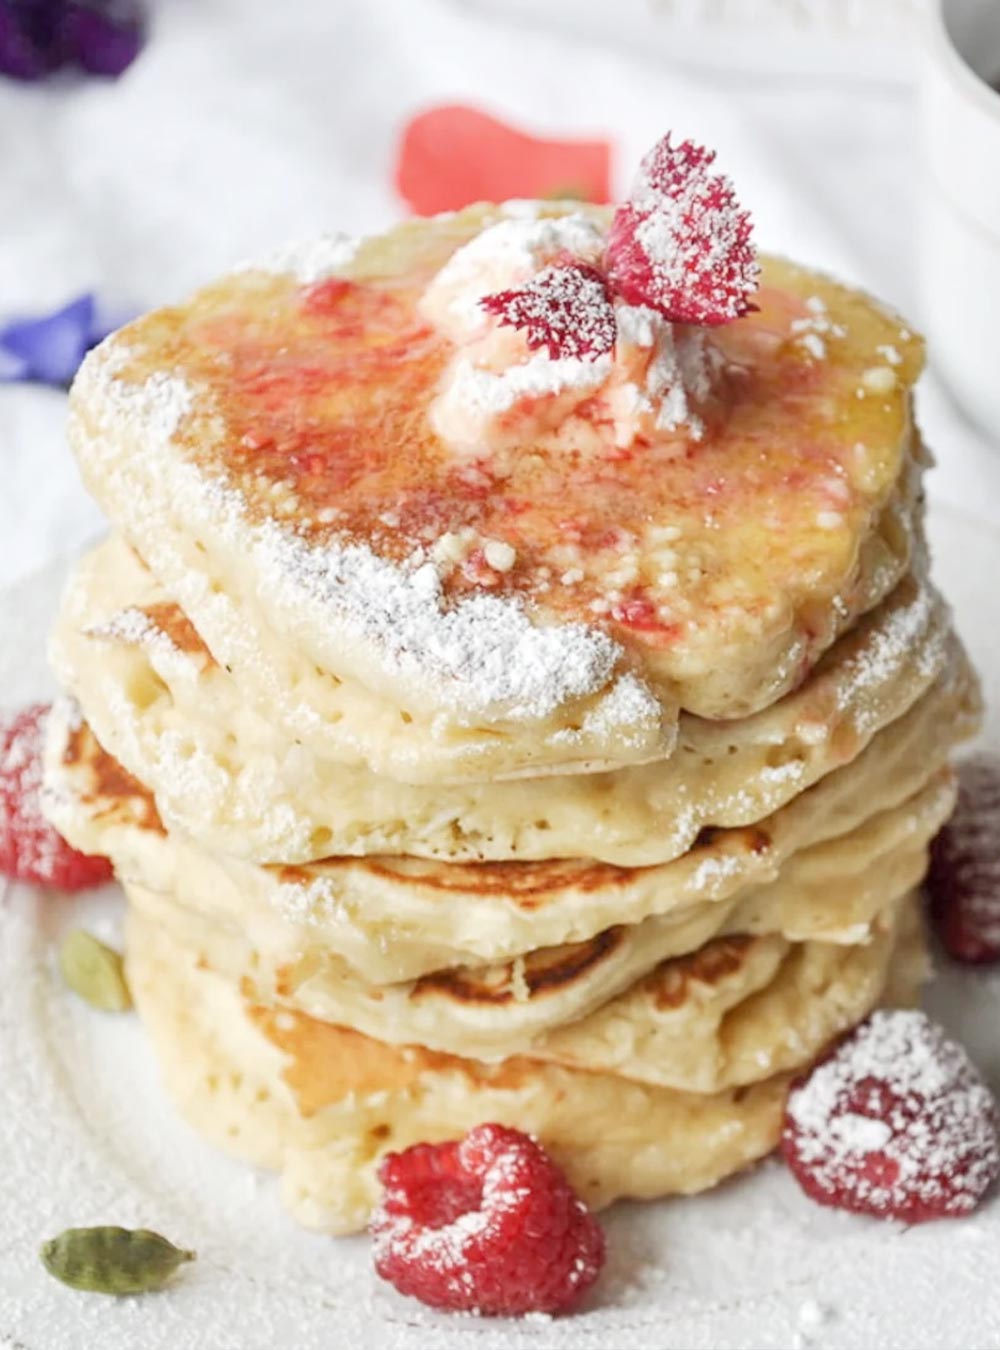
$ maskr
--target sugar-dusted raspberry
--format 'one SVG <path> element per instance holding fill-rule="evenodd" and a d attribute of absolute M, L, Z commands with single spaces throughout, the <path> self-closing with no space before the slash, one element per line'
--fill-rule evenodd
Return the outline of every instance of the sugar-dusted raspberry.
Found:
<path fill-rule="evenodd" d="M 486 1123 L 473 1129 L 463 1140 L 434 1145 L 421 1144 L 385 1158 L 379 1174 L 385 1193 L 371 1224 L 377 1273 L 401 1291 L 431 1306 L 490 1315 L 516 1315 L 531 1312 L 559 1313 L 568 1310 L 595 1281 L 604 1261 L 604 1233 L 557 1166 L 533 1139 L 514 1129 Z"/>
<path fill-rule="evenodd" d="M 597 269 L 581 262 L 567 261 L 547 266 L 522 287 L 487 295 L 480 300 L 481 307 L 499 319 L 500 323 L 524 330 L 529 347 L 533 349 L 544 347 L 552 360 L 568 357 L 592 360 L 613 350 L 616 338 L 616 321 L 605 278 Z"/>
<path fill-rule="evenodd" d="M 781 1146 L 786 1162 L 805 1192 L 820 1203 L 878 1217 L 912 1223 L 970 1213 L 1000 1173 L 1000 1137 L 996 1102 L 964 1050 L 919 1011 L 877 1011 L 790 1091 Z"/>
<path fill-rule="evenodd" d="M 11 716 L 0 716 L 0 874 L 19 881 L 41 884 L 69 891 L 100 885 L 111 879 L 112 871 L 109 861 L 102 857 L 88 857 L 74 850 L 43 817 L 40 808 L 42 742 L 45 725 L 50 709 L 48 705 L 32 705 Z"/>
<path fill-rule="evenodd" d="M 952 957 L 967 963 L 982 964 L 1000 961 L 1000 757 L 982 754 L 963 763 L 959 770 L 959 796 L 955 813 L 933 842 L 928 880 L 932 919 L 941 943 Z"/>
<path fill-rule="evenodd" d="M 750 215 L 740 207 L 728 178 L 708 172 L 716 154 L 689 141 L 674 146 L 669 133 L 644 157 L 629 201 L 617 210 L 611 227 L 605 261 L 612 288 L 631 304 L 652 307 L 671 321 L 714 326 L 740 317 L 751 309 L 750 298 L 757 288 L 759 271 L 751 238 Z"/>

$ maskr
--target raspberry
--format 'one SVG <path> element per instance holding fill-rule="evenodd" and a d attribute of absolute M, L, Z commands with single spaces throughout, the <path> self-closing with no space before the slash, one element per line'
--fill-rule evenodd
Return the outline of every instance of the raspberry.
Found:
<path fill-rule="evenodd" d="M 718 326 L 749 312 L 758 277 L 749 214 L 740 208 L 728 178 L 707 172 L 716 154 L 687 140 L 675 147 L 668 133 L 644 158 L 629 201 L 618 209 L 612 222 L 605 261 L 612 288 L 631 304 L 652 307 L 671 321 Z"/>
<path fill-rule="evenodd" d="M 594 359 L 612 350 L 616 339 L 616 321 L 605 278 L 597 269 L 582 263 L 568 262 L 545 267 L 522 288 L 489 294 L 480 300 L 481 307 L 499 318 L 500 323 L 525 330 L 529 348 L 545 347 L 552 360 L 565 357 Z"/>
<path fill-rule="evenodd" d="M 941 1217 L 957 1217 L 971 1212 L 1000 1172 L 1000 1137 L 996 1102 L 962 1047 L 947 1038 L 941 1028 L 917 1011 L 877 1011 L 807 1076 L 794 1084 L 788 1102 L 782 1140 L 782 1155 L 804 1191 L 819 1203 L 873 1216 L 915 1223 Z"/>
<path fill-rule="evenodd" d="M 434 1307 L 496 1315 L 567 1311 L 592 1286 L 604 1262 L 604 1236 L 600 1227 L 554 1163 L 531 1137 L 495 1123 L 474 1128 L 463 1140 L 434 1145 L 421 1144 L 385 1158 L 379 1171 L 385 1194 L 372 1222 L 376 1272 L 402 1292 Z"/>
<path fill-rule="evenodd" d="M 963 763 L 959 770 L 959 795 L 955 814 L 933 842 L 928 880 L 932 920 L 941 943 L 953 958 L 968 963 L 979 964 L 1000 961 L 1000 757 L 982 755 Z"/>
<path fill-rule="evenodd" d="M 40 809 L 41 771 L 41 747 L 45 725 L 50 709 L 48 705 L 31 705 L 13 716 L 0 718 L 0 873 L 14 880 L 42 884 L 69 891 L 100 885 L 111 879 L 112 871 L 109 861 L 102 857 L 88 857 L 74 850 L 43 817 Z"/>

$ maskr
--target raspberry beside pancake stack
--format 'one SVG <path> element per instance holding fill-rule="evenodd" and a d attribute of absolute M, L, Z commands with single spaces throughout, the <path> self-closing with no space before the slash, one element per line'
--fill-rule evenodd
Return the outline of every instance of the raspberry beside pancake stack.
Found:
<path fill-rule="evenodd" d="M 925 459 L 910 413 L 921 343 L 871 300 L 779 260 L 765 260 L 756 310 L 728 325 L 700 329 L 616 298 L 614 350 L 561 356 L 488 316 L 477 301 L 573 258 L 599 260 L 610 218 L 599 210 L 522 203 L 410 223 L 353 249 L 331 242 L 241 272 L 125 329 L 90 356 L 73 391 L 73 447 L 116 533 L 78 566 L 53 637 L 54 666 L 73 698 L 53 719 L 47 758 L 48 811 L 73 845 L 111 856 L 130 901 L 129 971 L 137 1000 L 180 1106 L 210 1138 L 284 1174 L 287 1199 L 302 1222 L 340 1232 L 365 1222 L 382 1153 L 492 1119 L 537 1132 L 593 1202 L 699 1189 L 766 1154 L 776 1144 L 787 1081 L 879 1003 L 915 999 L 924 965 L 918 899 L 928 844 L 954 803 L 949 753 L 977 725 L 977 684 L 928 575 L 919 486 Z"/>

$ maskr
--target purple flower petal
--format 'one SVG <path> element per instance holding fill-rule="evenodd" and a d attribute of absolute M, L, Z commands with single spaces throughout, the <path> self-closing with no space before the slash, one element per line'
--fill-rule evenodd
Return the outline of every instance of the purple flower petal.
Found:
<path fill-rule="evenodd" d="M 65 47 L 82 69 L 92 74 L 113 77 L 121 75 L 136 58 L 144 43 L 144 24 L 141 8 L 128 0 L 107 0 L 103 3 L 85 3 L 80 0 L 69 0 L 60 26 Z"/>
<path fill-rule="evenodd" d="M 26 81 L 41 79 L 61 66 L 67 58 L 57 31 L 62 3 L 43 0 L 0 0 L 0 74 Z"/>
<path fill-rule="evenodd" d="M 0 0 L 0 74 L 23 80 L 39 80 L 71 61 L 90 74 L 117 77 L 131 64 L 143 46 L 145 31 L 143 10 L 140 0 Z"/>
<path fill-rule="evenodd" d="M 10 377 L 62 386 L 70 383 L 85 353 L 91 345 L 95 306 L 93 296 L 88 294 L 80 297 L 53 314 L 39 318 L 15 320 L 0 330 L 0 348 L 8 358 L 22 363 L 22 374 Z"/>

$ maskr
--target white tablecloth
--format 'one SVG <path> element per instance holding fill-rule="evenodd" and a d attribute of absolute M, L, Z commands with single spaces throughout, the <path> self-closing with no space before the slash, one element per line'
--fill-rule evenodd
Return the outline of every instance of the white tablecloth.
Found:
<path fill-rule="evenodd" d="M 0 311 L 43 311 L 85 288 L 138 308 L 175 298 L 234 261 L 331 226 L 353 231 L 381 227 L 399 214 L 390 173 L 398 128 L 416 109 L 441 101 L 469 101 L 541 134 L 611 133 L 622 187 L 644 149 L 669 127 L 715 146 L 757 221 L 759 242 L 859 281 L 912 315 L 917 307 L 912 246 L 919 179 L 914 86 L 918 40 L 903 19 L 921 0 L 749 0 L 744 6 L 624 0 L 253 0 L 160 0 L 148 49 L 119 83 L 69 81 L 29 88 L 0 82 Z M 0 587 L 16 580 L 99 531 L 100 515 L 82 492 L 62 440 L 66 398 L 59 392 L 20 386 L 0 388 Z M 921 416 L 940 463 L 931 490 L 954 504 L 1000 521 L 1000 454 L 970 429 L 931 376 L 921 389 Z M 697 14 L 726 10 L 728 22 L 697 23 Z"/>

